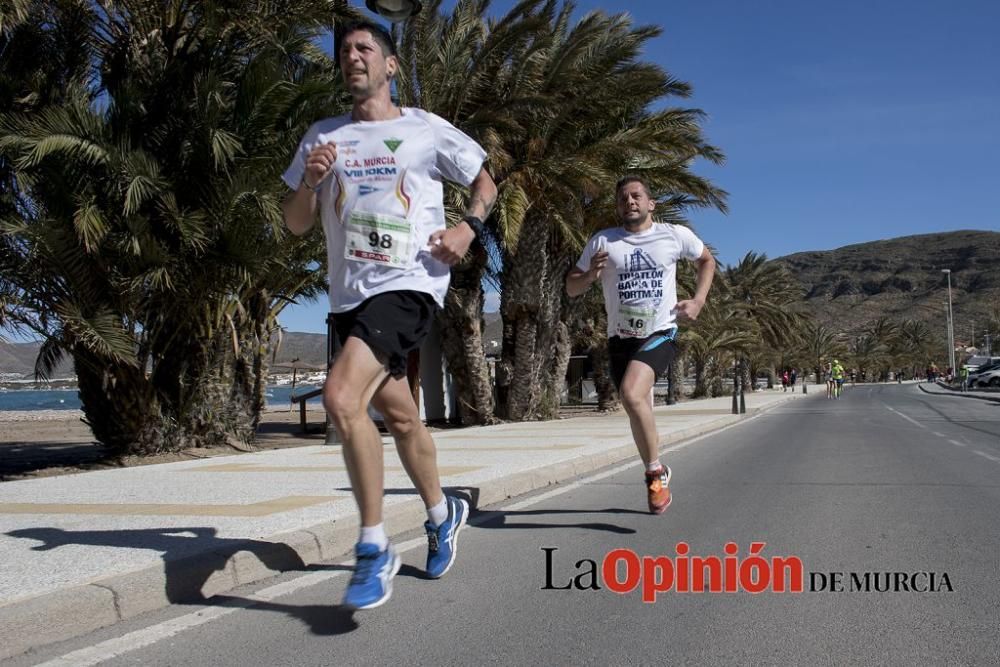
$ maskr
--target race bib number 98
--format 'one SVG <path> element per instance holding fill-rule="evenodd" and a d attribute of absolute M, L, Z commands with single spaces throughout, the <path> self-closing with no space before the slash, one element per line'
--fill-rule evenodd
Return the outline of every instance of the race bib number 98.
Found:
<path fill-rule="evenodd" d="M 381 215 L 373 213 L 356 211 L 352 213 L 345 227 L 346 236 L 345 253 L 346 259 L 397 268 L 407 268 L 410 263 L 411 224 L 404 218 Z"/>

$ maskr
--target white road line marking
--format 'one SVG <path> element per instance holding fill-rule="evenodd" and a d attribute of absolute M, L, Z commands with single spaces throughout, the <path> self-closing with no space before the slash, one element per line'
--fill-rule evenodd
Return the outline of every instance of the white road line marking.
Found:
<path fill-rule="evenodd" d="M 917 426 L 923 429 L 927 429 L 927 426 L 896 410 L 885 404 L 883 404 L 888 410 L 896 414 Z"/>
<path fill-rule="evenodd" d="M 943 438 L 945 438 L 948 437 L 944 435 L 944 434 L 936 432 L 933 432 L 932 431 L 933 435 Z"/>
<path fill-rule="evenodd" d="M 964 447 L 967 446 L 963 443 L 958 442 L 954 440 L 949 440 L 950 443 L 956 446 L 960 447 Z"/>
<path fill-rule="evenodd" d="M 1000 462 L 1000 458 L 994 456 L 979 450 L 971 450 L 976 454 L 995 462 Z"/>
<path fill-rule="evenodd" d="M 44 663 L 37 667 L 65 667 L 76 666 L 85 667 L 97 664 L 153 644 L 200 625 L 252 606 L 258 602 L 265 602 L 309 586 L 315 585 L 344 574 L 342 571 L 313 573 L 262 590 L 241 600 L 232 602 L 232 606 L 220 607 L 207 606 L 201 610 L 177 617 L 65 655 Z"/>
<path fill-rule="evenodd" d="M 309 573 L 261 590 L 255 593 L 233 601 L 226 608 L 208 605 L 199 610 L 67 654 L 36 666 L 41 667 L 89 667 L 154 644 L 188 630 L 241 610 L 253 607 L 257 603 L 270 601 L 349 573 L 342 571 Z M 402 553 L 427 543 L 425 537 L 410 539 L 396 546 L 397 552 Z M 339 565 L 350 566 L 353 562 L 345 561 Z"/>
<path fill-rule="evenodd" d="M 261 590 L 240 600 L 233 601 L 225 608 L 207 605 L 199 610 L 60 656 L 35 667 L 90 667 L 148 646 L 177 635 L 185 631 L 241 610 L 253 607 L 257 603 L 270 601 L 347 574 L 347 571 L 309 573 Z M 543 494 L 502 507 L 501 511 L 515 511 L 535 504 L 590 483 L 636 467 L 638 462 L 632 461 L 606 471 L 589 476 Z M 661 450 L 661 454 L 677 451 L 702 440 L 759 418 L 760 414 Z M 426 544 L 426 537 L 418 537 L 394 546 L 398 553 L 404 553 Z M 349 566 L 353 563 L 347 560 L 339 565 Z"/>

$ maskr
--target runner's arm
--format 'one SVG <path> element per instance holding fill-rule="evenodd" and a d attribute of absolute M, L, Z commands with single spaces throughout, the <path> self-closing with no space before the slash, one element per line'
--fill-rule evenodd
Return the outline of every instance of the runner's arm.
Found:
<path fill-rule="evenodd" d="M 440 230 L 432 234 L 429 241 L 432 256 L 449 265 L 453 265 L 461 260 L 478 234 L 469 223 L 464 220 L 457 225 L 447 230 Z M 490 215 L 497 198 L 497 188 L 492 178 L 485 168 L 481 168 L 479 173 L 470 185 L 470 199 L 465 216 L 478 218 L 480 223 Z"/>
<path fill-rule="evenodd" d="M 607 265 L 609 255 L 607 251 L 600 250 L 591 256 L 589 271 L 584 271 L 575 266 L 571 269 L 566 278 L 565 288 L 569 297 L 576 297 L 586 292 L 590 285 L 600 278 L 602 269 Z"/>
<path fill-rule="evenodd" d="M 576 267 L 572 267 L 566 278 L 565 288 L 569 297 L 576 297 L 584 293 L 592 283 L 596 281 L 597 277 L 592 270 L 583 271 Z"/>
<path fill-rule="evenodd" d="M 697 270 L 696 292 L 694 298 L 703 304 L 707 301 L 707 297 L 714 277 L 716 266 L 716 261 L 707 247 L 702 250 L 702 254 L 696 262 Z"/>
<path fill-rule="evenodd" d="M 297 236 L 301 236 L 309 231 L 315 224 L 318 198 L 315 192 L 304 184 L 300 184 L 299 188 L 288 195 L 282 204 L 285 224 L 291 233 Z"/>
<path fill-rule="evenodd" d="M 497 198 L 498 190 L 492 178 L 485 168 L 481 168 L 479 173 L 470 185 L 470 200 L 464 215 L 475 217 L 485 221 L 492 211 Z"/>
<path fill-rule="evenodd" d="M 704 247 L 701 255 L 695 262 L 697 268 L 696 289 L 695 294 L 691 299 L 678 302 L 676 310 L 679 316 L 695 320 L 704 306 L 715 274 L 716 262 L 708 248 Z"/>
<path fill-rule="evenodd" d="M 327 142 L 312 148 L 305 158 L 301 179 L 296 190 L 285 199 L 282 206 L 286 226 L 295 235 L 300 236 L 308 232 L 315 223 L 318 204 L 317 190 L 330 173 L 337 158 L 337 147 L 335 142 Z"/>

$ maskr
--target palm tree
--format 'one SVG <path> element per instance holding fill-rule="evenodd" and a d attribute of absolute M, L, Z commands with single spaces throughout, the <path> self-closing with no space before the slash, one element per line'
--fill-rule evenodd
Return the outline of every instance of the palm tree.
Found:
<path fill-rule="evenodd" d="M 742 310 L 755 324 L 759 332 L 758 346 L 748 352 L 746 369 L 749 377 L 743 377 L 744 382 L 751 387 L 755 386 L 753 380 L 764 365 L 772 365 L 780 359 L 780 355 L 795 348 L 799 343 L 798 334 L 804 317 L 798 309 L 803 293 L 801 286 L 782 264 L 767 261 L 767 255 L 751 252 L 746 254 L 736 266 L 728 266 L 723 274 L 729 291 L 732 307 Z"/>
<path fill-rule="evenodd" d="M 901 338 L 899 324 L 886 317 L 881 317 L 869 323 L 865 329 L 865 334 L 874 344 L 873 351 L 878 353 L 869 359 L 866 367 L 872 370 L 874 380 L 886 381 L 890 370 L 898 367 L 901 354 Z"/>
<path fill-rule="evenodd" d="M 822 369 L 825 362 L 842 355 L 845 350 L 837 334 L 823 325 L 811 319 L 806 321 L 803 327 L 802 345 L 804 354 L 809 360 L 818 383 L 822 377 Z M 801 380 L 806 383 L 806 377 Z"/>
<path fill-rule="evenodd" d="M 717 295 L 710 300 L 696 322 L 681 333 L 680 343 L 685 355 L 693 365 L 695 377 L 695 387 L 692 396 L 696 398 L 709 395 L 715 379 L 720 379 L 731 366 L 732 359 L 746 356 L 759 339 L 760 333 L 756 323 L 745 315 L 745 311 L 733 307 L 724 297 Z"/>
<path fill-rule="evenodd" d="M 45 340 L 38 364 L 43 373 L 64 353 L 73 356 L 84 411 L 96 437 L 120 452 L 153 451 L 252 438 L 262 404 L 268 352 L 282 307 L 298 297 L 311 298 L 322 291 L 322 243 L 318 234 L 302 242 L 284 233 L 279 203 L 286 190 L 279 177 L 307 124 L 344 104 L 329 62 L 313 43 L 331 19 L 326 2 L 178 3 L 137 0 L 130 2 L 35 3 L 14 34 L 52 31 L 46 70 L 36 81 L 66 78 L 61 93 L 26 113 L 16 109 L 0 114 L 0 159 L 12 167 L 12 210 L 4 210 L 1 225 L 10 243 L 0 257 L 0 276 L 17 290 L 22 309 L 35 315 L 18 320 Z M 21 98 L 41 95 L 30 81 Z M 2 70 L 21 66 L 12 52 Z M 64 69 L 66 63 L 83 63 L 76 71 Z"/>
<path fill-rule="evenodd" d="M 911 377 L 915 377 L 919 372 L 926 368 L 935 356 L 937 350 L 941 349 L 939 342 L 926 322 L 919 320 L 907 319 L 900 326 L 900 339 L 907 352 L 906 357 L 906 362 L 911 368 Z"/>
<path fill-rule="evenodd" d="M 701 137 L 698 110 L 673 109 L 652 113 L 646 109 L 658 99 L 689 96 L 691 87 L 672 78 L 656 66 L 637 61 L 642 45 L 660 32 L 656 27 L 634 27 L 626 16 L 591 12 L 571 27 L 572 4 L 565 4 L 548 25 L 547 32 L 533 46 L 530 57 L 518 62 L 517 96 L 536 100 L 519 133 L 512 134 L 506 147 L 511 159 L 508 167 L 500 171 L 500 188 L 505 197 L 525 203 L 517 241 L 504 248 L 502 310 L 505 325 L 501 367 L 510 387 L 499 412 L 510 419 L 553 417 L 555 405 L 542 399 L 557 396 L 564 374 L 565 347 L 570 337 L 564 333 L 575 307 L 563 297 L 563 280 L 589 234 L 613 220 L 613 187 L 620 175 L 631 170 L 645 175 L 657 197 L 673 193 L 677 198 L 664 204 L 665 211 L 685 205 L 711 205 L 724 209 L 724 193 L 689 171 L 690 161 L 699 157 L 721 162 L 721 155 Z"/>
<path fill-rule="evenodd" d="M 626 17 L 590 13 L 574 25 L 570 19 L 575 6 L 550 0 L 523 0 L 500 19 L 486 19 L 487 0 L 462 0 L 450 15 L 442 14 L 439 0 L 408 22 L 400 37 L 404 65 L 399 87 L 400 100 L 437 112 L 480 141 L 489 154 L 489 166 L 500 191 L 484 253 L 472 253 L 453 273 L 453 284 L 442 320 L 446 356 L 469 408 L 464 418 L 482 423 L 491 419 L 486 367 L 481 361 L 481 281 L 492 273 L 501 284 L 504 337 L 503 358 L 497 369 L 498 415 L 518 419 L 553 416 L 563 382 L 573 336 L 569 326 L 580 306 L 563 299 L 562 279 L 589 233 L 613 218 L 613 183 L 628 167 L 643 172 L 660 192 L 675 193 L 674 206 L 705 205 L 723 206 L 723 193 L 689 171 L 689 162 L 699 156 L 719 162 L 721 155 L 701 138 L 697 110 L 673 109 L 650 114 L 646 107 L 658 98 L 690 95 L 690 87 L 636 59 L 643 43 L 660 32 L 655 28 L 634 28 Z M 465 193 L 451 191 L 449 218 L 456 219 Z"/>
<path fill-rule="evenodd" d="M 485 0 L 460 1 L 449 15 L 441 12 L 442 0 L 436 0 L 397 32 L 403 64 L 396 88 L 401 104 L 419 106 L 448 120 L 474 138 L 486 149 L 494 177 L 503 170 L 507 158 L 504 136 L 518 132 L 530 101 L 518 98 L 511 80 L 518 76 L 513 63 L 530 52 L 540 30 L 551 17 L 551 6 L 540 12 L 543 0 L 523 0 L 498 20 L 487 20 L 486 12 L 490 3 Z M 495 420 L 493 390 L 483 348 L 483 280 L 496 264 L 500 251 L 517 236 L 525 202 L 502 189 L 495 213 L 487 222 L 489 236 L 452 270 L 451 284 L 439 322 L 442 333 L 442 348 L 459 396 L 461 422 L 485 424 Z M 449 186 L 446 198 L 446 214 L 450 224 L 458 221 L 464 208 L 468 192 Z"/>

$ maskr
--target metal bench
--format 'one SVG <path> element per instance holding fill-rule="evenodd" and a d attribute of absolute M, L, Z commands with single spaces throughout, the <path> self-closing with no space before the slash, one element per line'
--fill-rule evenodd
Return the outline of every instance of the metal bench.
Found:
<path fill-rule="evenodd" d="M 326 430 L 326 419 L 321 426 L 317 427 L 314 431 L 310 431 L 310 428 L 307 422 L 306 412 L 307 408 L 307 401 L 321 395 L 323 391 L 321 387 L 303 394 L 290 396 L 293 404 L 298 403 L 300 414 L 300 426 L 303 433 L 307 434 L 311 432 L 321 433 Z"/>

